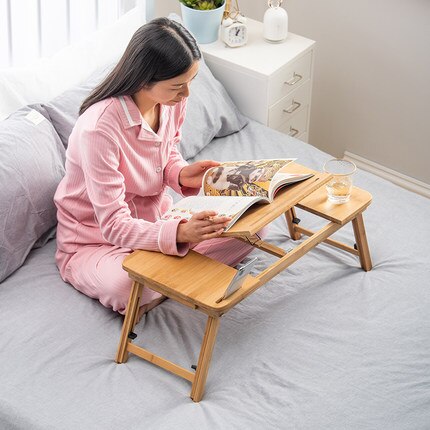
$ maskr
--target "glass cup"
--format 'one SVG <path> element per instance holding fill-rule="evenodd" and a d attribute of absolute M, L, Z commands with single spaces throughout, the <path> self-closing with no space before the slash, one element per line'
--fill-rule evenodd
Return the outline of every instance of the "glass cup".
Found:
<path fill-rule="evenodd" d="M 332 179 L 326 184 L 326 188 L 329 201 L 335 204 L 342 204 L 349 201 L 352 189 L 352 179 L 353 175 L 356 170 L 356 166 L 353 162 L 342 159 L 335 158 L 327 161 L 324 165 L 324 172 L 329 173 L 333 175 Z"/>

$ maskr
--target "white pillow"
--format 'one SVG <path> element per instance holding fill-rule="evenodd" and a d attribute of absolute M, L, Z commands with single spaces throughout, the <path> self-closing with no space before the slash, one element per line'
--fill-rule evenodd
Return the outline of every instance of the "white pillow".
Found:
<path fill-rule="evenodd" d="M 0 74 L 0 92 L 1 96 L 0 101 L 0 120 L 2 120 L 9 116 L 12 113 L 18 110 L 22 106 L 26 105 L 25 99 L 19 95 Z"/>
<path fill-rule="evenodd" d="M 61 50 L 52 57 L 41 59 L 32 67 L 12 68 L 0 71 L 0 92 L 2 96 L 0 100 L 0 120 L 5 119 L 8 115 L 27 104 L 47 102 L 71 87 L 82 83 L 97 70 L 118 60 L 124 51 L 134 32 L 143 24 L 141 10 L 136 7 L 124 15 L 112 25 L 96 32 L 81 42 L 69 46 Z"/>

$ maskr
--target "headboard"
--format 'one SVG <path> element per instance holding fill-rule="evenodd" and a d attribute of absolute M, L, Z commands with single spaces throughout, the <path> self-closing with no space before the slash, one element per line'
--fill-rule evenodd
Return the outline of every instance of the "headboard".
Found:
<path fill-rule="evenodd" d="M 0 0 L 0 95 L 0 121 L 8 117 L 11 113 L 28 104 L 47 102 L 72 86 L 84 81 L 97 70 L 111 64 L 119 59 L 132 35 L 142 24 L 153 17 L 154 0 Z"/>
<path fill-rule="evenodd" d="M 134 7 L 139 7 L 142 15 L 142 22 L 152 14 L 154 0 L 0 0 L 0 68 L 27 66 L 41 57 L 49 57 L 65 46 L 78 42 L 95 31 L 106 27 L 112 24 L 120 17 Z"/>

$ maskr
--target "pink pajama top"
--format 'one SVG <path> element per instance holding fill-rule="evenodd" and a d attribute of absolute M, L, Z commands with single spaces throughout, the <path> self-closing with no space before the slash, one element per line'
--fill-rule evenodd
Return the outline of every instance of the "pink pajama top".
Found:
<path fill-rule="evenodd" d="M 174 106 L 161 105 L 159 128 L 157 134 L 149 127 L 131 97 L 121 96 L 100 101 L 89 108 L 80 116 L 71 134 L 66 155 L 66 173 L 59 185 L 54 198 L 58 210 L 57 245 L 57 264 L 63 276 L 68 260 L 82 247 L 93 245 L 111 245 L 125 248 L 153 250 L 173 255 L 184 255 L 188 250 L 189 244 L 177 244 L 176 237 L 179 220 L 160 221 L 161 216 L 172 205 L 172 198 L 165 193 L 168 186 L 183 195 L 197 194 L 198 189 L 180 187 L 178 180 L 180 170 L 187 164 L 179 152 L 180 129 L 185 117 L 186 99 Z"/>

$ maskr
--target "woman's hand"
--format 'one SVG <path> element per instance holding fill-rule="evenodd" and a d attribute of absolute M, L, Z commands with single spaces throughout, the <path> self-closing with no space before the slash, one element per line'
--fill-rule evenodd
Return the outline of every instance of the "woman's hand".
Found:
<path fill-rule="evenodd" d="M 179 184 L 184 187 L 195 188 L 200 188 L 202 183 L 202 179 L 205 173 L 209 168 L 218 166 L 221 164 L 215 161 L 209 160 L 205 160 L 203 161 L 199 161 L 189 165 L 182 168 L 179 174 Z"/>
<path fill-rule="evenodd" d="M 197 243 L 206 240 L 218 237 L 221 235 L 231 218 L 226 216 L 218 217 L 216 211 L 201 211 L 203 212 L 195 213 L 187 222 L 179 223 L 177 231 L 177 242 L 180 243 L 188 242 L 193 243 Z"/>

